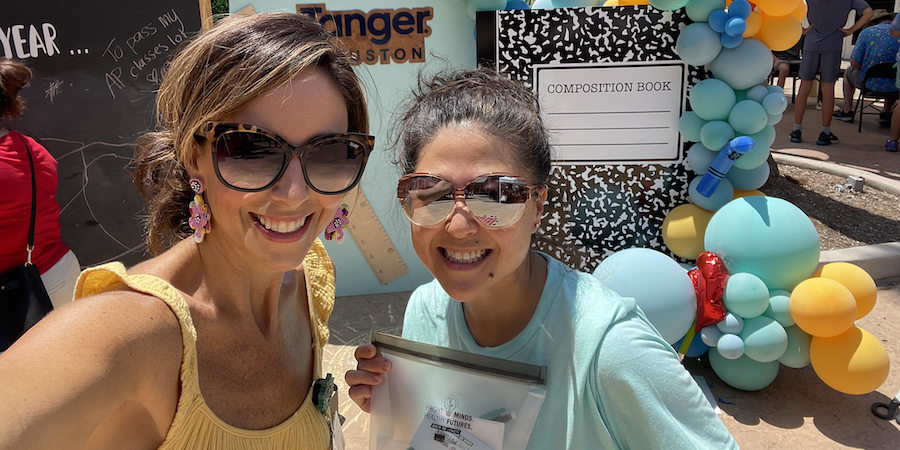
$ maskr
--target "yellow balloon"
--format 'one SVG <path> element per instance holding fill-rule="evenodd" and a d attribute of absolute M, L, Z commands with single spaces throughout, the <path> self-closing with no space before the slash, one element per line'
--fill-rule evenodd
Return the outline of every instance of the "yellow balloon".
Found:
<path fill-rule="evenodd" d="M 662 225 L 662 237 L 665 245 L 678 256 L 686 259 L 695 260 L 704 250 L 704 237 L 706 228 L 714 212 L 705 210 L 693 204 L 687 203 L 675 208 L 666 216 Z"/>
<path fill-rule="evenodd" d="M 790 295 L 790 312 L 798 327 L 810 335 L 820 337 L 832 337 L 842 334 L 852 327 L 857 317 L 857 303 L 850 290 L 834 279 L 817 277 L 805 280 L 796 286 Z"/>
<path fill-rule="evenodd" d="M 810 360 L 815 372 L 827 385 L 840 392 L 855 395 L 870 393 L 879 388 L 887 379 L 890 368 L 889 356 L 882 343 L 877 338 L 867 331 L 854 326 L 843 334 L 833 337 L 813 337 L 810 346 Z"/>
<path fill-rule="evenodd" d="M 808 7 L 805 1 L 801 0 L 799 4 L 795 10 L 790 13 L 791 15 L 795 17 L 801 22 L 805 19 L 808 11 Z"/>
<path fill-rule="evenodd" d="M 792 48 L 800 39 L 802 35 L 802 27 L 799 20 L 795 17 L 791 15 L 781 16 L 776 17 L 764 14 L 762 16 L 762 23 L 759 30 L 754 37 L 765 43 L 772 51 L 783 51 Z"/>
<path fill-rule="evenodd" d="M 758 190 L 735 190 L 733 199 L 751 196 L 765 196 L 765 194 Z"/>
<path fill-rule="evenodd" d="M 752 37 L 757 34 L 761 27 L 762 23 L 762 14 L 756 11 L 752 11 L 748 17 L 745 21 L 746 25 L 746 29 L 742 36 L 743 38 L 747 38 Z"/>
<path fill-rule="evenodd" d="M 782 16 L 790 14 L 798 7 L 798 3 L 803 3 L 803 0 L 756 0 L 754 3 L 766 14 L 772 16 Z"/>
<path fill-rule="evenodd" d="M 873 278 L 863 269 L 853 264 L 844 262 L 835 262 L 824 265 L 816 271 L 813 276 L 832 279 L 847 287 L 854 297 L 857 304 L 857 319 L 860 319 L 869 313 L 874 307 L 877 296 L 877 289 Z"/>

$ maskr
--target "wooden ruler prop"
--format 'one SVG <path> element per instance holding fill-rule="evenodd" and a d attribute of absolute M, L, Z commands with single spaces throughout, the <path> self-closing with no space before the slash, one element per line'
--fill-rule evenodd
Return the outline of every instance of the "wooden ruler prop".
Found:
<path fill-rule="evenodd" d="M 377 216 L 360 188 L 357 188 L 346 196 L 348 200 L 356 203 L 349 207 L 349 222 L 347 229 L 368 264 L 380 283 L 384 285 L 408 273 L 409 271 Z"/>

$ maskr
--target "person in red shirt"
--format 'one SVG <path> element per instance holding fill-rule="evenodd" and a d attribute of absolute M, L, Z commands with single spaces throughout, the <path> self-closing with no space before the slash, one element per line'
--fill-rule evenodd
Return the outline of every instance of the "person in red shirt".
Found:
<path fill-rule="evenodd" d="M 28 151 L 33 159 L 36 184 L 36 199 L 34 247 L 30 260 L 40 269 L 42 281 L 56 309 L 72 301 L 75 285 L 80 272 L 80 265 L 74 253 L 62 242 L 59 223 L 60 208 L 56 199 L 57 181 L 57 162 L 49 152 L 32 138 L 6 128 L 24 111 L 24 102 L 18 95 L 19 90 L 31 83 L 32 73 L 25 65 L 7 58 L 0 58 L 0 189 L 4 199 L 0 204 L 0 274 L 25 263 L 27 259 L 27 248 L 32 203 L 31 174 Z"/>

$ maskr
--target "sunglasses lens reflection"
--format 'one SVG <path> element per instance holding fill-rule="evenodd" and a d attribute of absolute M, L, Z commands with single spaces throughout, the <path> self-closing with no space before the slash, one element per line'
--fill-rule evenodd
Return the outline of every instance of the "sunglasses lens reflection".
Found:
<path fill-rule="evenodd" d="M 524 211 L 530 190 L 526 182 L 516 177 L 493 175 L 478 178 L 465 187 L 465 204 L 474 217 L 485 225 L 494 228 L 506 227 L 516 222 Z M 420 175 L 404 179 L 400 184 L 399 194 L 404 211 L 412 222 L 422 227 L 433 227 L 446 220 L 456 204 L 455 189 L 449 182 L 437 177 L 426 175 Z"/>

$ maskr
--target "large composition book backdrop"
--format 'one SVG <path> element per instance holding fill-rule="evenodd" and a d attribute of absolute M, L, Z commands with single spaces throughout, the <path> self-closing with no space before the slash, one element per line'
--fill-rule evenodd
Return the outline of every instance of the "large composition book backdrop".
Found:
<path fill-rule="evenodd" d="M 157 0 L 142 2 L 99 0 L 88 2 L 45 0 L 40 2 L 6 1 L 0 10 L 0 55 L 20 60 L 33 70 L 34 77 L 31 86 L 21 91 L 28 105 L 23 118 L 12 127 L 40 141 L 59 162 L 58 200 L 62 209 L 60 219 L 63 239 L 74 251 L 83 265 L 91 265 L 119 259 L 130 266 L 146 257 L 139 215 L 144 206 L 125 168 L 133 156 L 131 145 L 139 133 L 154 127 L 153 106 L 155 92 L 166 69 L 166 60 L 177 45 L 200 29 L 200 13 L 198 0 Z"/>

